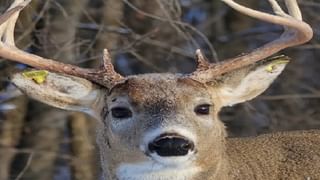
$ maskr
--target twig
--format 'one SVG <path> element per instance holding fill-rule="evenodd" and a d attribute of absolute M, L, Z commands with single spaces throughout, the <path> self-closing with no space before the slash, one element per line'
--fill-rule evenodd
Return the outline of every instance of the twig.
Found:
<path fill-rule="evenodd" d="M 150 45 L 157 46 L 161 48 L 165 49 L 173 53 L 190 58 L 194 58 L 194 52 L 189 52 L 183 49 L 176 46 L 172 46 L 162 41 L 156 40 L 149 38 L 149 37 L 154 34 L 150 34 L 150 32 L 145 33 L 147 34 L 140 35 L 132 31 L 131 29 L 127 28 L 121 28 L 109 27 L 103 26 L 103 31 L 105 31 L 126 35 L 131 35 L 135 42 L 131 42 L 124 47 L 116 51 L 124 52 L 128 52 L 129 47 L 131 47 L 136 44 L 142 42 Z M 99 31 L 102 26 L 99 26 L 95 24 L 91 23 L 85 24 L 87 23 L 82 23 L 77 27 L 83 29 L 87 29 L 95 31 Z M 117 50 L 115 49 L 109 49 L 110 52 Z M 78 62 L 84 62 L 88 60 L 86 60 L 82 60 Z M 97 57 L 101 57 L 103 56 L 99 56 Z M 93 59 L 91 58 L 90 58 L 88 59 Z"/>
<path fill-rule="evenodd" d="M 179 21 L 172 20 L 174 21 L 171 22 L 188 28 L 196 34 L 201 37 L 208 46 L 215 62 L 218 62 L 219 60 L 217 53 L 215 49 L 210 42 L 206 36 L 201 32 L 191 25 L 190 24 Z M 129 7 L 138 12 L 142 14 L 147 17 L 158 20 L 166 22 L 170 22 L 171 21 L 165 18 L 159 17 L 149 13 L 143 11 L 135 6 L 127 0 L 123 0 Z M 199 48 L 198 46 L 197 49 Z"/>
<path fill-rule="evenodd" d="M 136 57 L 136 59 L 148 66 L 155 70 L 157 72 L 159 72 L 164 71 L 162 69 L 156 66 L 152 63 L 149 62 L 151 61 L 149 61 L 134 51 L 129 51 L 129 53 Z"/>
<path fill-rule="evenodd" d="M 16 180 L 20 180 L 27 170 L 30 165 L 33 158 L 34 152 L 31 152 L 28 158 L 27 162 L 25 166 L 15 179 Z"/>
<path fill-rule="evenodd" d="M 50 0 L 47 0 L 43 6 L 41 10 L 37 15 L 35 20 L 29 25 L 28 29 L 24 30 L 22 34 L 17 38 L 16 43 L 18 44 L 20 41 L 34 30 L 36 25 L 43 17 L 45 13 L 48 9 L 50 4 Z"/>
<path fill-rule="evenodd" d="M 199 47 L 201 46 L 197 43 L 197 42 L 192 36 L 190 33 L 184 31 L 186 30 L 181 27 L 180 27 L 176 24 L 173 22 L 175 21 L 171 16 L 168 10 L 167 11 L 168 7 L 165 7 L 164 2 L 160 1 L 161 0 L 156 0 L 157 4 L 159 5 L 161 10 L 166 17 L 168 21 L 169 24 L 176 30 L 179 35 L 180 33 L 182 37 L 187 41 L 191 41 L 194 46 Z"/>

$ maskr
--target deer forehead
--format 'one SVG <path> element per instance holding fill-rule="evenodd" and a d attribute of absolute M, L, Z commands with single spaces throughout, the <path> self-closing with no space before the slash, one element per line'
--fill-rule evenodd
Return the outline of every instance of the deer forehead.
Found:
<path fill-rule="evenodd" d="M 124 99 L 134 106 L 153 107 L 153 106 L 160 107 L 173 108 L 177 106 L 180 106 L 191 101 L 195 101 L 200 98 L 210 101 L 211 97 L 206 86 L 203 84 L 194 80 L 177 75 L 173 74 L 145 74 L 147 75 L 132 76 L 128 77 L 126 81 L 113 87 L 109 94 L 108 102 L 116 102 L 117 100 Z"/>

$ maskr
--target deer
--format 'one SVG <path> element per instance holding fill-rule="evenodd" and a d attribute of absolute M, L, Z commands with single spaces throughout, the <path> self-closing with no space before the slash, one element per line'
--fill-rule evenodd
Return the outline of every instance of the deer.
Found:
<path fill-rule="evenodd" d="M 231 138 L 227 137 L 226 129 L 218 114 L 222 108 L 251 100 L 266 90 L 285 68 L 290 59 L 285 56 L 274 58 L 268 58 L 284 49 L 308 42 L 313 36 L 312 28 L 302 20 L 302 15 L 296 0 L 284 0 L 288 13 L 284 11 L 276 0 L 268 0 L 275 14 L 254 10 L 239 4 L 232 0 L 222 0 L 227 5 L 245 15 L 263 21 L 283 26 L 284 30 L 280 37 L 248 53 L 214 64 L 208 62 L 200 50 L 196 51 L 196 58 L 197 67 L 195 71 L 189 74 L 157 73 L 134 75 L 124 77 L 116 72 L 112 64 L 108 50 L 103 51 L 103 67 L 99 69 L 82 68 L 77 66 L 63 63 L 26 52 L 17 48 L 14 42 L 14 27 L 20 12 L 31 0 L 14 0 L 13 4 L 0 18 L 0 57 L 25 64 L 37 69 L 47 72 L 43 81 L 37 81 L 21 72 L 15 73 L 10 76 L 12 83 L 23 92 L 32 98 L 58 108 L 84 112 L 93 116 L 98 120 L 97 133 L 97 143 L 99 147 L 104 179 L 135 180 L 162 180 L 175 179 L 179 180 L 228 179 L 320 179 L 320 130 L 279 132 L 244 138 Z"/>

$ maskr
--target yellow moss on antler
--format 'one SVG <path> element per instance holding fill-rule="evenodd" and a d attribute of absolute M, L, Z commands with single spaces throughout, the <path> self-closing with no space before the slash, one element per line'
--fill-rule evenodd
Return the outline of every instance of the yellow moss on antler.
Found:
<path fill-rule="evenodd" d="M 48 71 L 42 70 L 31 70 L 33 71 L 29 71 L 22 73 L 25 78 L 29 78 L 36 82 L 37 84 L 41 84 L 45 82 L 43 81 L 45 81 L 47 76 L 48 76 Z"/>
<path fill-rule="evenodd" d="M 276 57 L 274 58 L 279 58 L 278 60 L 274 60 L 267 66 L 266 67 L 266 71 L 270 73 L 272 73 L 276 67 L 277 65 L 286 64 L 289 62 L 288 58 L 284 56 L 278 56 L 280 57 Z"/>

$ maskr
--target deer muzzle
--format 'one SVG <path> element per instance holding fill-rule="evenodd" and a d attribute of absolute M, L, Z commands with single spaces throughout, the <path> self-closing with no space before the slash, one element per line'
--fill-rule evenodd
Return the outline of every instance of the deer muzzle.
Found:
<path fill-rule="evenodd" d="M 193 142 L 185 137 L 181 136 L 177 134 L 163 134 L 158 137 L 148 144 L 148 148 L 149 152 L 153 153 L 157 153 L 158 155 L 162 157 L 177 156 L 183 156 L 187 155 L 190 151 L 193 151 L 195 146 Z"/>

